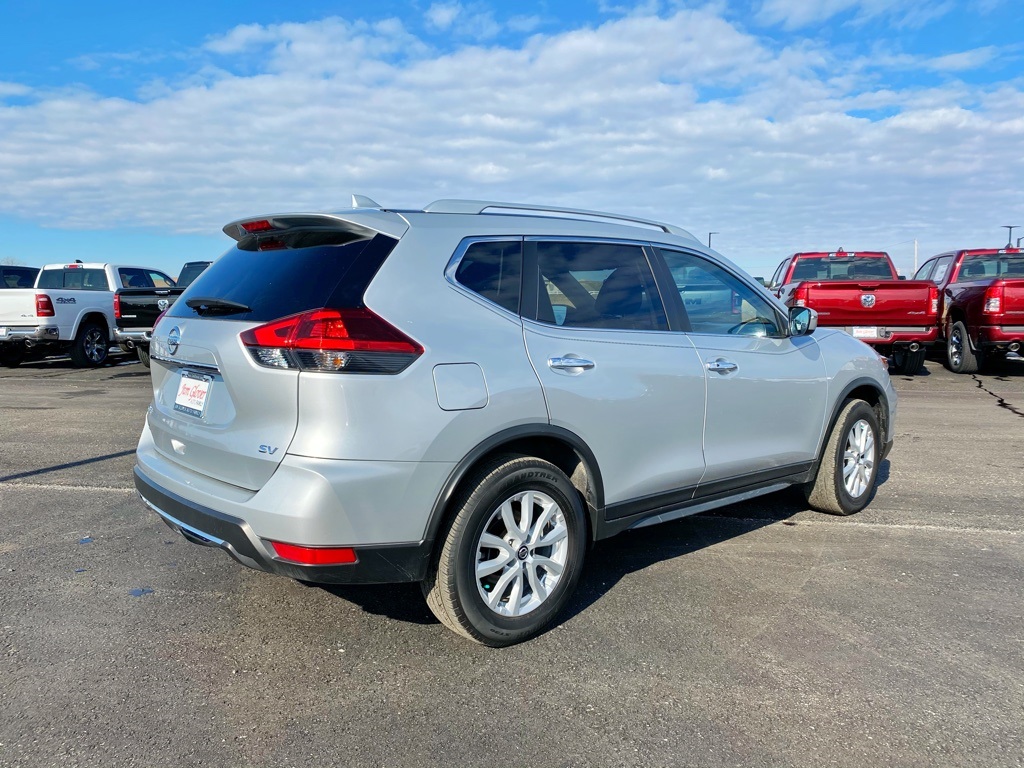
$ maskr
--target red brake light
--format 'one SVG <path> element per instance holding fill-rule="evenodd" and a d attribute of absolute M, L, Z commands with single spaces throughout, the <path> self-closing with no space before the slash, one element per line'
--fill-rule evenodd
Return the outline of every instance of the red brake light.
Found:
<path fill-rule="evenodd" d="M 267 367 L 329 372 L 372 373 L 392 374 L 402 371 L 423 352 L 423 347 L 369 310 L 364 309 L 318 309 L 283 318 L 243 332 L 239 337 L 258 364 Z"/>
<path fill-rule="evenodd" d="M 267 220 L 254 220 L 256 221 L 245 222 L 240 225 L 245 232 L 252 233 L 266 232 L 274 229 L 273 225 Z"/>
<path fill-rule="evenodd" d="M 938 313 L 939 294 L 937 286 L 933 284 L 929 286 L 929 294 L 931 310 L 931 313 L 936 314 Z"/>
<path fill-rule="evenodd" d="M 36 317 L 55 317 L 55 312 L 52 302 L 49 296 L 44 294 L 36 294 Z"/>
<path fill-rule="evenodd" d="M 1000 314 L 1002 311 L 1002 305 L 1004 297 L 1004 285 L 1000 280 L 987 287 L 984 297 L 983 313 Z"/>
<path fill-rule="evenodd" d="M 113 310 L 115 319 L 120 319 L 121 315 L 120 296 L 115 292 L 113 299 Z"/>
<path fill-rule="evenodd" d="M 349 547 L 309 547 L 279 542 L 269 541 L 279 558 L 306 565 L 336 565 L 353 564 L 358 561 L 355 550 Z"/>
<path fill-rule="evenodd" d="M 793 306 L 806 306 L 806 302 L 809 294 L 807 283 L 800 283 L 792 294 Z"/>

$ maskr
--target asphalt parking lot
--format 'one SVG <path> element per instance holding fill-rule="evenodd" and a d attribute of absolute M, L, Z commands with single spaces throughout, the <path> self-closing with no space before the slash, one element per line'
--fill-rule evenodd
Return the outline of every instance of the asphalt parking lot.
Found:
<path fill-rule="evenodd" d="M 531 642 L 502 651 L 464 642 L 432 619 L 415 585 L 321 589 L 241 568 L 221 552 L 189 544 L 164 526 L 135 498 L 131 477 L 133 452 L 149 397 L 147 369 L 120 356 L 110 366 L 84 372 L 59 359 L 0 370 L 0 766 L 346 765 L 613 766 L 1024 766 L 1024 361 L 1010 361 L 998 375 L 956 376 L 928 361 L 926 376 L 895 378 L 901 396 L 895 445 L 872 505 L 854 518 L 832 518 L 808 511 L 797 494 L 787 493 L 619 536 L 594 549 L 573 605 L 555 628 Z"/>

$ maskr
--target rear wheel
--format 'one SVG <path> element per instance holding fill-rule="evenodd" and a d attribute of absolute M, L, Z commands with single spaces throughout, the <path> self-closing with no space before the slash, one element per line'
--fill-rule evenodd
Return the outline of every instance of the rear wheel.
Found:
<path fill-rule="evenodd" d="M 78 368 L 89 367 L 98 367 L 106 361 L 108 353 L 109 341 L 105 327 L 95 322 L 86 322 L 81 326 L 72 346 L 70 354 L 73 365 Z"/>
<path fill-rule="evenodd" d="M 880 458 L 881 442 L 877 417 L 872 407 L 862 400 L 850 400 L 844 405 L 826 444 L 816 479 L 805 487 L 807 502 L 818 511 L 840 515 L 849 515 L 860 511 L 869 503 L 877 478 L 877 471 Z"/>
<path fill-rule="evenodd" d="M 456 500 L 457 510 L 422 586 L 428 605 L 437 618 L 449 628 L 477 642 L 496 647 L 512 645 L 538 634 L 564 607 L 579 580 L 586 546 L 586 521 L 582 501 L 568 478 L 555 465 L 537 458 L 510 454 L 499 457 L 469 478 L 464 494 Z"/>
<path fill-rule="evenodd" d="M 893 368 L 896 373 L 902 375 L 914 375 L 919 372 L 924 363 L 926 355 L 926 350 L 921 348 L 913 352 L 904 347 L 899 347 L 893 350 Z"/>
<path fill-rule="evenodd" d="M 136 349 L 139 361 L 148 369 L 150 366 L 150 352 L 148 348 L 141 345 L 137 345 Z"/>
<path fill-rule="evenodd" d="M 971 349 L 970 339 L 966 327 L 962 321 L 957 321 L 952 325 L 947 342 L 947 368 L 956 373 L 974 373 L 978 371 L 980 364 L 980 354 Z"/>
<path fill-rule="evenodd" d="M 26 356 L 26 350 L 21 345 L 4 345 L 0 347 L 0 365 L 10 368 L 16 368 L 23 362 Z"/>

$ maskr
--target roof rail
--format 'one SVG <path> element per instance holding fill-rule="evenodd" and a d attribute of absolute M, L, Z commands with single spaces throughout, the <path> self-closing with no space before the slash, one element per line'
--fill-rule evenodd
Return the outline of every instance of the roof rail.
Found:
<path fill-rule="evenodd" d="M 508 212 L 514 215 L 524 215 L 515 212 L 564 214 L 569 218 L 588 218 L 609 220 L 636 224 L 660 230 L 666 233 L 678 235 L 693 239 L 693 235 L 684 229 L 666 223 L 618 214 L 580 209 L 505 202 L 449 199 L 441 199 L 424 207 L 424 212 L 461 214 L 503 213 Z"/>

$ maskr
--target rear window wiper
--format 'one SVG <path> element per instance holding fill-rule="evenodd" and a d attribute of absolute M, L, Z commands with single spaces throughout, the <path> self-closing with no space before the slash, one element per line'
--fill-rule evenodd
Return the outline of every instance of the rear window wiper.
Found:
<path fill-rule="evenodd" d="M 250 312 L 252 311 L 250 307 L 241 303 L 219 298 L 203 297 L 188 298 L 185 303 L 188 307 L 196 311 L 200 316 L 209 315 L 226 315 Z"/>

